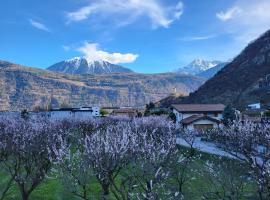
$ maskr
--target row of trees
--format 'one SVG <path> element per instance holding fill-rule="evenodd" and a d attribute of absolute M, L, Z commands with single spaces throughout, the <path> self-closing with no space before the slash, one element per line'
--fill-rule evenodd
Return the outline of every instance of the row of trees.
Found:
<path fill-rule="evenodd" d="M 265 142 L 269 140 L 269 131 L 264 127 L 257 127 L 256 132 L 252 125 L 248 127 L 244 124 L 234 124 L 225 129 L 209 133 L 214 141 L 227 151 L 238 155 L 237 160 L 222 159 L 208 160 L 204 162 L 199 153 L 195 151 L 194 146 L 196 132 L 181 130 L 181 135 L 187 142 L 190 148 L 179 148 L 176 143 L 176 136 L 178 132 L 173 123 L 162 117 L 152 117 L 132 119 L 123 117 L 82 120 L 72 120 L 54 121 L 44 118 L 1 118 L 0 123 L 0 170 L 10 178 L 0 189 L 0 199 L 5 199 L 8 195 L 11 185 L 15 183 L 19 189 L 22 199 L 27 200 L 35 189 L 45 181 L 47 176 L 57 173 L 57 177 L 74 196 L 81 199 L 115 199 L 119 200 L 140 199 L 150 200 L 159 199 L 183 199 L 188 196 L 192 196 L 190 187 L 196 187 L 190 184 L 192 180 L 198 178 L 202 179 L 201 191 L 196 191 L 204 199 L 242 199 L 247 195 L 245 188 L 253 179 L 257 181 L 259 195 L 260 199 L 269 199 L 269 150 Z M 97 182 L 101 189 L 101 193 L 96 192 L 93 186 Z M 245 154 L 242 149 L 249 150 L 252 146 L 253 153 Z M 260 144 L 259 148 L 253 147 L 256 144 Z M 255 135 L 257 139 L 252 139 Z M 252 164 L 249 156 L 252 158 Z"/>
<path fill-rule="evenodd" d="M 116 199 L 155 199 L 159 198 L 166 199 L 181 195 L 181 186 L 175 187 L 173 183 L 171 188 L 169 181 L 172 173 L 177 174 L 178 169 L 174 164 L 186 163 L 192 156 L 185 157 L 184 154 L 180 154 L 176 145 L 176 130 L 173 123 L 161 117 L 154 117 L 134 119 L 126 118 L 113 118 L 95 119 L 84 121 L 75 120 L 54 121 L 44 118 L 37 118 L 33 119 L 25 118 L 16 118 L 2 118 L 0 122 L 0 162 L 1 168 L 10 179 L 7 181 L 3 190 L 1 190 L 0 199 L 4 199 L 8 193 L 12 183 L 16 183 L 20 191 L 22 199 L 27 200 L 31 194 L 46 178 L 51 172 L 57 170 L 58 175 L 66 186 L 74 195 L 83 199 L 93 199 L 94 194 L 91 185 L 94 182 L 98 182 L 102 190 L 102 195 L 94 198 L 100 198 L 107 199 L 112 196 Z"/>
<path fill-rule="evenodd" d="M 2 192 L 0 199 L 4 199 L 12 183 L 16 183 L 21 193 L 22 199 L 28 199 L 31 193 L 41 184 L 52 167 L 54 162 L 57 161 L 59 153 L 61 152 L 63 135 L 59 134 L 61 131 L 61 124 L 52 123 L 45 119 L 39 120 L 27 121 L 22 118 L 15 118 L 11 117 L 9 118 L 1 119 L 0 124 L 0 160 L 1 166 L 5 173 L 9 175 L 9 179 Z"/>

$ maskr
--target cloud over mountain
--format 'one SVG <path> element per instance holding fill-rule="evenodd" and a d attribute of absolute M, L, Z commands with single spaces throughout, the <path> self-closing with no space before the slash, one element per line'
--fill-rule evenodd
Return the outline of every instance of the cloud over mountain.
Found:
<path fill-rule="evenodd" d="M 137 59 L 138 55 L 136 54 L 128 53 L 124 54 L 120 53 L 111 53 L 101 50 L 100 49 L 98 44 L 97 43 L 93 43 L 85 42 L 84 45 L 78 48 L 77 47 L 77 51 L 81 52 L 87 59 L 92 60 L 100 60 L 109 62 L 113 64 L 126 63 L 131 63 L 135 61 Z"/>

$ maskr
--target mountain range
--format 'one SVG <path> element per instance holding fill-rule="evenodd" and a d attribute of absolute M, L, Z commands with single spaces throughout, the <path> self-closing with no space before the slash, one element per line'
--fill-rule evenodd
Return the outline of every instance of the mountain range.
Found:
<path fill-rule="evenodd" d="M 47 68 L 47 69 L 51 71 L 64 73 L 73 74 L 100 74 L 119 73 L 132 73 L 133 71 L 127 68 L 107 62 L 108 61 L 98 60 L 92 60 L 85 57 L 77 57 L 57 63 Z"/>
<path fill-rule="evenodd" d="M 266 87 L 262 88 L 260 84 L 262 80 L 269 81 L 266 85 L 270 85 L 270 81 L 266 78 L 270 73 L 270 30 L 264 34 L 250 44 L 231 62 L 223 68 L 213 77 L 207 81 L 196 91 L 185 98 L 181 97 L 174 99 L 174 103 L 217 103 L 230 104 L 240 109 L 244 109 L 248 104 L 260 102 L 267 104 L 270 103 L 270 87 Z M 170 102 L 162 100 L 163 106 L 168 106 Z"/>
<path fill-rule="evenodd" d="M 196 60 L 189 65 L 190 69 L 186 66 L 176 73 L 152 74 L 141 74 L 133 72 L 126 68 L 110 64 L 103 61 L 97 61 L 91 62 L 84 58 L 75 58 L 49 68 L 52 71 L 27 67 L 0 60 L 0 106 L 1 110 L 13 110 L 32 109 L 37 106 L 44 106 L 50 104 L 54 107 L 58 107 L 62 104 L 76 107 L 93 105 L 104 106 L 142 106 L 151 101 L 159 101 L 160 106 L 168 106 L 173 103 L 216 103 L 231 104 L 237 108 L 242 109 L 248 104 L 259 102 L 270 103 L 270 87 L 261 87 L 262 80 L 268 81 L 266 85 L 270 85 L 269 75 L 270 73 L 270 31 L 267 32 L 251 43 L 230 63 L 226 63 L 218 61 L 210 61 Z"/>
<path fill-rule="evenodd" d="M 65 73 L 70 74 L 92 74 L 94 75 L 99 74 L 122 73 L 134 73 L 133 71 L 125 67 L 118 65 L 113 64 L 106 61 L 100 60 L 92 60 L 85 57 L 76 57 L 71 59 L 59 62 L 47 68 L 49 70 L 55 72 Z M 178 73 L 190 75 L 194 75 L 208 79 L 212 77 L 229 62 L 215 61 L 209 61 L 201 59 L 196 59 L 189 64 L 174 71 L 174 73 Z"/>
<path fill-rule="evenodd" d="M 177 74 L 173 73 L 155 74 L 121 73 L 100 74 L 96 75 L 88 74 L 70 74 L 60 73 L 34 68 L 27 67 L 0 60 L 0 106 L 1 110 L 7 110 L 20 111 L 25 108 L 31 110 L 37 107 L 44 107 L 49 104 L 55 107 L 60 107 L 64 104 L 72 107 L 87 106 L 142 106 L 151 101 L 157 101 L 164 98 L 170 94 L 175 92 L 187 95 L 195 90 L 206 81 L 205 79 L 191 75 Z"/>

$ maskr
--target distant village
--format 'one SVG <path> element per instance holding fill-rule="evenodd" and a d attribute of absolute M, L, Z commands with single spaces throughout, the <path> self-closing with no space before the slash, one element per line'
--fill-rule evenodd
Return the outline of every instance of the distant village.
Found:
<path fill-rule="evenodd" d="M 270 123 L 270 116 L 269 105 L 258 103 L 247 105 L 245 110 L 240 111 L 232 107 L 221 104 L 173 104 L 168 108 L 158 108 L 155 103 L 151 102 L 144 107 L 139 108 L 129 107 L 86 107 L 74 108 L 70 107 L 58 108 L 52 108 L 45 110 L 40 110 L 30 111 L 24 110 L 21 112 L 0 112 L 0 115 L 21 115 L 21 117 L 41 116 L 59 120 L 67 118 L 82 119 L 101 117 L 116 116 L 138 117 L 149 116 L 155 116 L 166 115 L 174 121 L 178 127 L 184 128 L 190 130 L 203 130 L 223 127 L 225 124 L 237 119 L 238 120 L 245 120 L 260 123 Z M 263 86 L 265 86 L 265 82 Z"/>
<path fill-rule="evenodd" d="M 221 128 L 234 120 L 243 121 L 248 121 L 258 123 L 270 123 L 270 104 L 263 102 L 255 102 L 246 106 L 245 109 L 238 110 L 229 105 L 219 104 L 172 104 L 166 108 L 162 108 L 156 103 L 151 102 L 143 107 L 100 107 L 96 106 L 74 107 L 70 107 L 64 104 L 58 108 L 52 108 L 52 106 L 36 107 L 33 111 L 23 110 L 19 112 L 0 111 L 0 116 L 15 115 L 19 115 L 23 118 L 26 118 L 34 116 L 42 116 L 57 120 L 68 118 L 77 119 L 82 119 L 103 117 L 116 116 L 125 116 L 133 118 L 135 117 L 152 116 L 157 116 L 164 115 L 172 119 L 178 127 L 190 130 L 204 130 L 217 128 Z M 270 75 L 267 75 L 259 81 L 258 88 L 259 90 L 270 91 Z"/>

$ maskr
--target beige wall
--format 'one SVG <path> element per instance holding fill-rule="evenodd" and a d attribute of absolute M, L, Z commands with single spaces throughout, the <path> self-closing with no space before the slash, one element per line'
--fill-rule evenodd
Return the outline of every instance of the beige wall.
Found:
<path fill-rule="evenodd" d="M 194 125 L 198 124 L 202 125 L 206 124 L 210 124 L 213 125 L 213 128 L 218 128 L 219 126 L 219 124 L 215 122 L 208 120 L 199 120 L 191 124 L 189 124 L 186 128 L 189 130 L 194 130 Z"/>
<path fill-rule="evenodd" d="M 201 113 L 183 113 L 185 114 L 180 113 L 175 109 L 173 109 L 173 112 L 176 116 L 176 121 L 179 125 L 180 121 L 193 115 L 199 114 L 203 114 Z M 223 117 L 222 113 L 218 113 L 217 117 L 215 114 L 211 113 L 207 113 L 207 117 L 208 116 L 212 118 L 219 119 L 217 120 L 222 120 Z"/>

